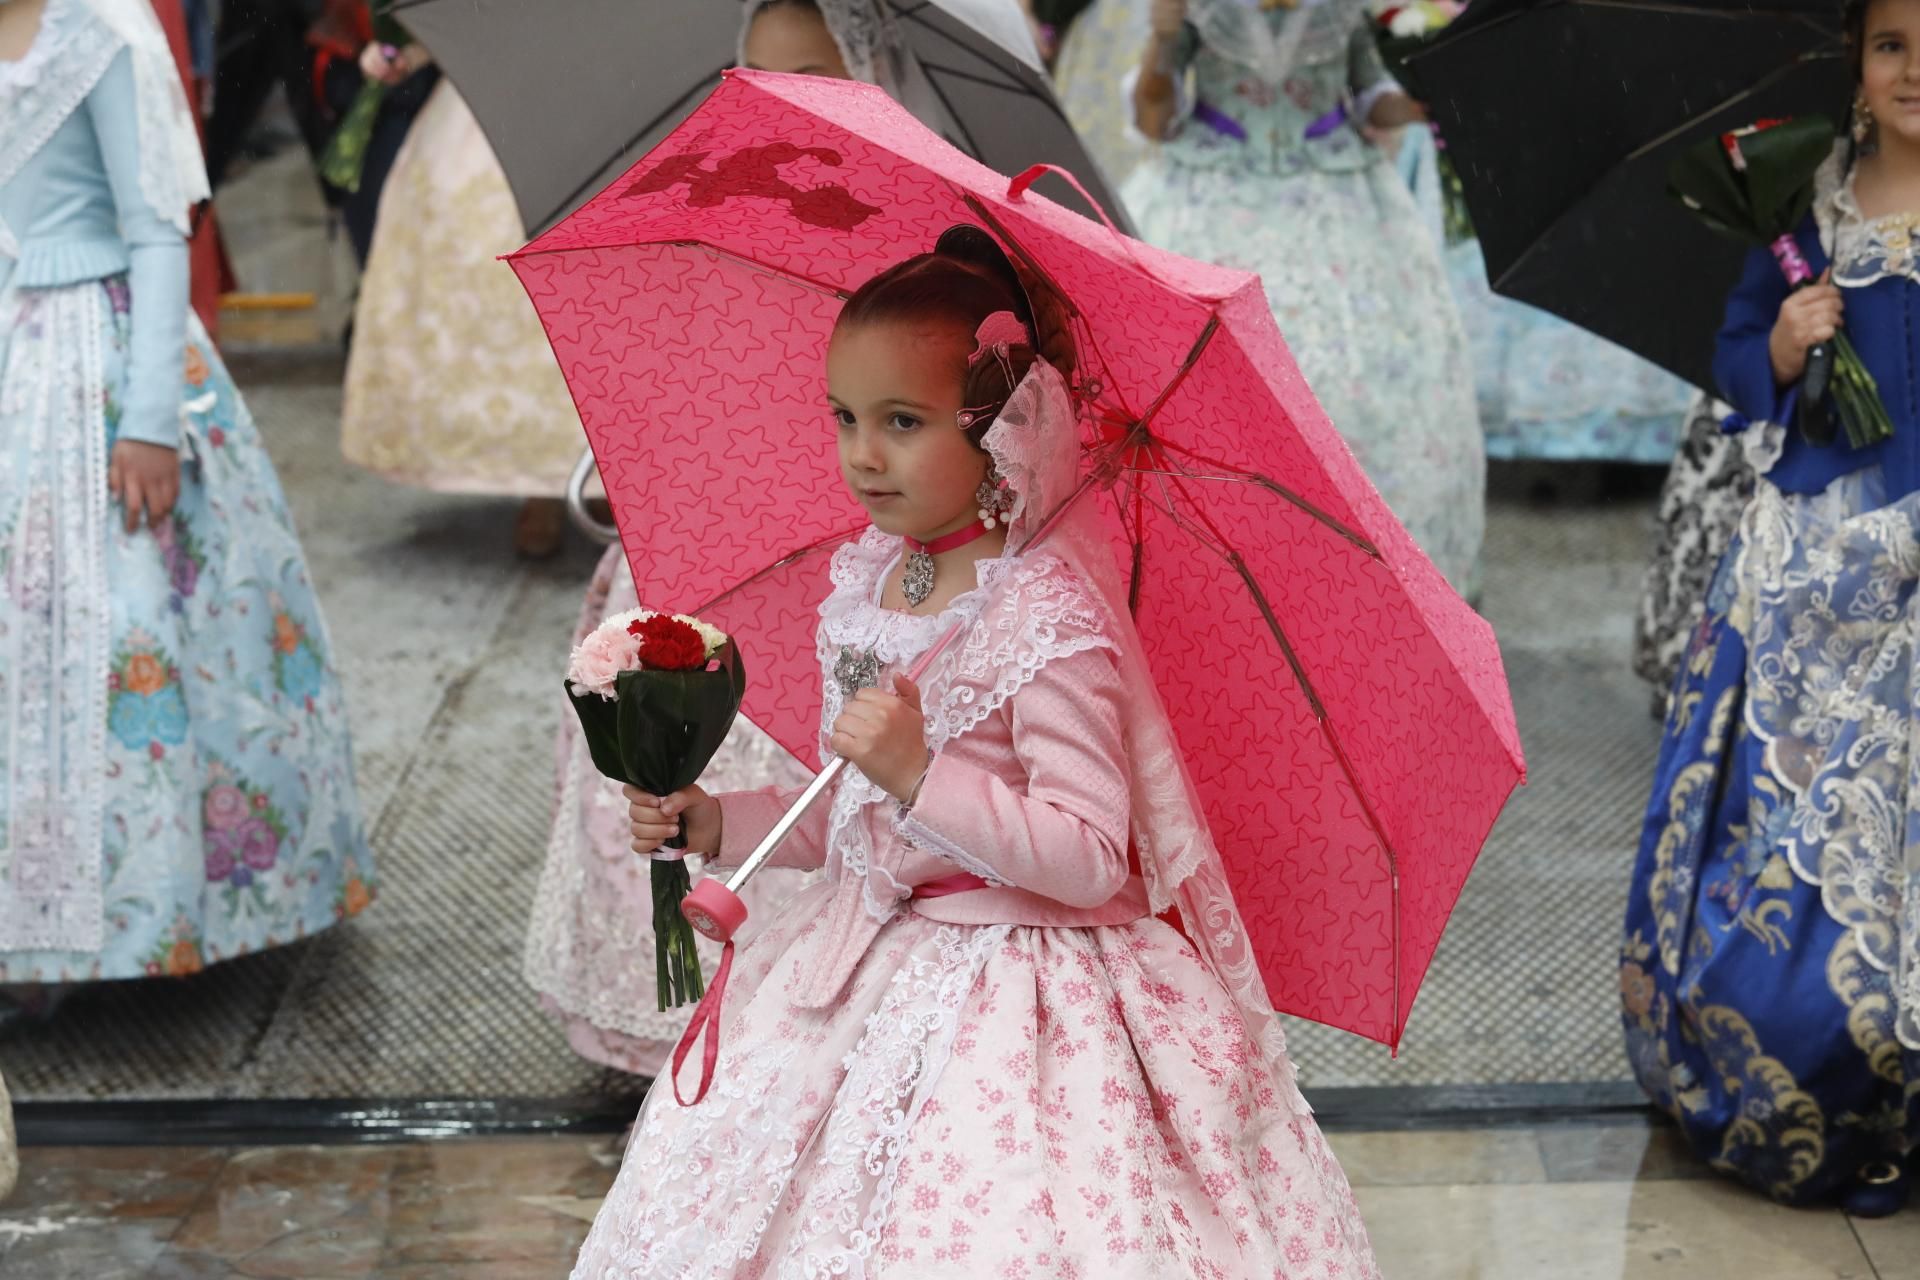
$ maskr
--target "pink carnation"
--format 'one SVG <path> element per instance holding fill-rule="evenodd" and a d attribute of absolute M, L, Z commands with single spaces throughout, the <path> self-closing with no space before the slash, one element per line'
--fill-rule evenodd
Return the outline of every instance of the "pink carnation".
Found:
<path fill-rule="evenodd" d="M 587 635 L 575 649 L 570 662 L 567 679 L 575 694 L 592 693 L 609 700 L 615 697 L 615 681 L 621 672 L 639 668 L 640 638 L 627 633 L 627 625 L 644 614 L 637 610 L 613 616 Z"/>

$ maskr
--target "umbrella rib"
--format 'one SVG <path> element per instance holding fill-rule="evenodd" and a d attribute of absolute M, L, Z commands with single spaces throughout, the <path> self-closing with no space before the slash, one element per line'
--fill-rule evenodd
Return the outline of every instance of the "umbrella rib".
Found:
<path fill-rule="evenodd" d="M 929 75 L 925 77 L 928 86 L 939 99 L 954 127 L 965 139 L 965 148 L 969 155 L 978 160 L 982 159 L 982 150 L 978 142 L 944 89 L 933 76 Z"/>
<path fill-rule="evenodd" d="M 1027 86 L 1017 81 L 991 78 L 982 74 L 942 63 L 933 63 L 921 58 L 920 66 L 931 75 L 936 72 L 944 76 L 1038 101 L 1038 96 L 1031 93 Z"/>
<path fill-rule="evenodd" d="M 1699 121 L 1712 116 L 1756 95 L 1810 62 L 1839 57 L 1838 49 L 1830 48 L 1823 50 L 1811 50 L 1796 56 L 1792 61 L 1778 68 L 1756 83 L 1724 100 L 1673 129 L 1642 145 L 1629 154 L 1622 163 L 1631 163 L 1697 126 Z"/>
<path fill-rule="evenodd" d="M 1297 507 L 1373 558 L 1381 558 L 1380 552 L 1369 538 L 1346 525 L 1301 495 L 1262 473 L 1248 471 L 1161 439 L 1159 444 L 1171 453 L 1219 469 L 1221 474 L 1209 474 L 1187 471 L 1178 473 L 1193 479 L 1246 484 L 1265 489 Z"/>
<path fill-rule="evenodd" d="M 1397 1051 L 1401 1030 L 1401 966 L 1400 881 L 1397 852 L 1365 792 L 1325 708 L 1265 592 L 1237 548 L 1221 534 L 1195 502 L 1196 518 L 1207 528 L 1204 536 L 1169 503 L 1165 508 L 1177 527 L 1183 528 L 1205 548 L 1222 557 L 1243 582 L 1286 661 L 1366 820 L 1386 857 L 1390 879 L 1393 994 L 1391 1046 Z M 1178 490 L 1183 498 L 1192 499 L 1178 483 L 1183 473 L 1163 469 L 1157 473 L 1163 486 Z"/>
<path fill-rule="evenodd" d="M 797 272 L 763 263 L 706 241 L 686 239 L 636 241 L 621 245 L 598 246 L 594 248 L 635 248 L 658 247 L 689 248 L 702 250 L 717 258 L 722 259 L 763 275 L 787 281 L 829 297 L 844 301 L 850 296 L 848 292 L 834 285 L 802 275 Z M 560 248 L 510 254 L 509 258 L 533 258 L 552 254 L 578 252 L 574 249 Z"/>
<path fill-rule="evenodd" d="M 859 536 L 864 531 L 862 526 L 832 534 L 792 551 L 695 608 L 692 612 L 696 614 L 707 612 L 719 606 L 733 596 L 742 592 L 774 573 L 830 547 L 834 547 Z"/>
<path fill-rule="evenodd" d="M 705 241 L 693 240 L 672 240 L 666 241 L 636 242 L 635 248 L 645 244 L 656 244 L 677 247 L 693 247 L 703 249 L 715 256 L 764 275 L 789 281 L 827 296 L 844 301 L 850 297 L 849 293 L 837 287 L 787 269 L 769 265 Z"/>

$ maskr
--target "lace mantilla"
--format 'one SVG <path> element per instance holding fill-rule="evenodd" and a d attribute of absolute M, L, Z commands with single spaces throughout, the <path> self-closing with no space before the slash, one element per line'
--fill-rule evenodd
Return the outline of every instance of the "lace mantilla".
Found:
<path fill-rule="evenodd" d="M 892 72 L 901 55 L 901 41 L 886 5 L 875 0 L 809 0 L 820 11 L 850 76 L 861 82 L 879 85 L 897 98 L 898 79 Z M 736 64 L 746 66 L 745 43 L 749 26 L 766 0 L 744 0 Z"/>
<path fill-rule="evenodd" d="M 1850 170 L 1844 180 L 1838 183 L 1831 197 L 1835 213 L 1831 255 L 1834 265 L 1834 283 L 1844 288 L 1864 288 L 1886 278 L 1903 278 L 1920 284 L 1920 255 L 1916 255 L 1916 232 L 1920 232 L 1920 217 L 1906 211 L 1868 220 L 1862 213 L 1855 192 L 1855 173 Z"/>
<path fill-rule="evenodd" d="M 5 187 L 83 103 L 121 48 L 110 29 L 78 0 L 49 0 L 32 46 L 21 60 L 0 64 L 0 187 Z M 0 218 L 0 256 L 17 259 L 21 248 L 15 231 Z"/>

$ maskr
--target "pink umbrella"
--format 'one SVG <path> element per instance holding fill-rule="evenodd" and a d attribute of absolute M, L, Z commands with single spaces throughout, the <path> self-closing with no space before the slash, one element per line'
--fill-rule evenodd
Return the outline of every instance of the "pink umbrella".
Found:
<path fill-rule="evenodd" d="M 988 227 L 1029 271 L 1053 283 L 1076 310 L 1088 450 L 1119 474 L 1087 498 L 1108 514 L 1121 570 L 1134 576 L 1137 620 L 1276 1007 L 1397 1045 L 1419 983 L 1475 856 L 1525 766 L 1493 631 L 1447 586 L 1372 489 L 1287 354 L 1257 278 L 1155 251 L 1026 190 L 1038 169 L 1010 182 L 946 145 L 872 87 L 741 70 L 625 177 L 510 259 L 543 319 L 592 443 L 637 581 L 739 635 L 753 667 L 745 712 L 803 760 L 819 750 L 820 680 L 813 637 L 830 551 L 866 525 L 840 482 L 824 395 L 824 351 L 843 297 L 962 221 Z"/>

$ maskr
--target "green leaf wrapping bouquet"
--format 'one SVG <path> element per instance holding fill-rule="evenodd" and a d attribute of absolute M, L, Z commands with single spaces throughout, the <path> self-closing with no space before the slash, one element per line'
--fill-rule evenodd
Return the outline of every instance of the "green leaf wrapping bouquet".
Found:
<path fill-rule="evenodd" d="M 635 609 L 608 618 L 575 648 L 566 678 L 569 695 L 595 766 L 607 777 L 661 798 L 698 780 L 724 740 L 739 710 L 746 680 L 737 645 L 723 633 L 691 617 Z M 684 860 L 669 853 L 654 853 L 650 868 L 660 1010 L 699 1000 L 704 991 L 694 932 L 678 910 L 692 883 Z M 668 841 L 668 850 L 685 849 L 684 833 Z"/>

